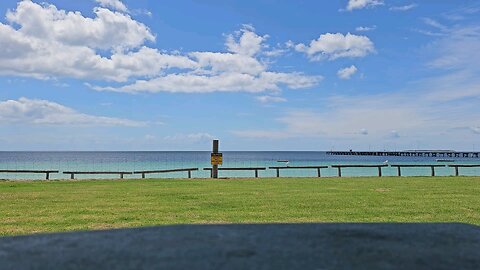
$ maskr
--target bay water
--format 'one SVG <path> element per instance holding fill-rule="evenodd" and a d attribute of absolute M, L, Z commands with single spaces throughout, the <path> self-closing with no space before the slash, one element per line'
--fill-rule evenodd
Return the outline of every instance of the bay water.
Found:
<path fill-rule="evenodd" d="M 50 179 L 68 179 L 69 175 L 62 173 L 66 171 L 118 171 L 163 170 L 185 168 L 200 168 L 192 173 L 193 178 L 209 178 L 209 172 L 202 169 L 210 167 L 210 151 L 152 151 L 144 152 L 140 151 L 110 152 L 5 152 L 0 152 L 0 170 L 57 170 L 61 173 L 51 175 Z M 445 176 L 454 174 L 454 168 L 448 167 L 448 163 L 440 163 L 431 157 L 397 157 L 363 156 L 342 156 L 328 155 L 323 151 L 224 151 L 223 156 L 223 167 L 267 167 L 266 171 L 259 171 L 259 177 L 272 177 L 276 176 L 275 170 L 269 170 L 268 166 L 285 166 L 285 162 L 277 162 L 289 160 L 288 166 L 302 166 L 348 164 L 381 164 L 388 160 L 388 164 L 436 164 L 447 165 L 447 167 L 436 168 L 436 175 Z M 377 176 L 377 168 L 345 168 L 341 170 L 343 176 Z M 0 173 L 0 179 L 26 180 L 45 179 L 45 174 Z M 281 176 L 290 177 L 314 177 L 318 175 L 315 169 L 281 170 Z M 425 176 L 430 175 L 430 168 L 402 168 L 402 176 Z M 254 177 L 254 171 L 220 171 L 220 177 Z M 187 178 L 187 172 L 174 172 L 176 173 L 152 174 L 146 176 L 149 178 Z M 480 164 L 480 158 L 454 158 L 454 164 Z M 118 178 L 118 175 L 76 175 L 78 179 Z M 460 168 L 461 175 L 480 175 L 480 168 Z M 384 176 L 393 176 L 397 175 L 397 169 L 392 167 L 382 168 Z M 337 171 L 335 167 L 321 170 L 323 176 L 337 176 Z M 126 175 L 125 178 L 141 178 L 137 175 Z"/>

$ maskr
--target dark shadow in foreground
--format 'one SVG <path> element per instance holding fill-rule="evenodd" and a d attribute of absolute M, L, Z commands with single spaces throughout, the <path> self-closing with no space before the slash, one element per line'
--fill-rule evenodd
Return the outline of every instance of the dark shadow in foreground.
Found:
<path fill-rule="evenodd" d="M 420 223 L 416 224 L 348 224 L 329 223 L 325 224 L 277 224 L 255 225 L 186 225 L 88 232 L 67 233 L 0 238 L 0 269 L 214 269 L 480 269 L 480 227 L 463 224 Z"/>

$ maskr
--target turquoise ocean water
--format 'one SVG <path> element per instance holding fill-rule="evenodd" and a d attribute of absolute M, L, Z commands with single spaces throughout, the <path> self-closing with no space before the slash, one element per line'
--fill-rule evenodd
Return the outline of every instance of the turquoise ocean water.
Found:
<path fill-rule="evenodd" d="M 198 172 L 193 172 L 193 178 L 209 178 L 209 172 L 202 169 L 210 166 L 210 153 L 206 151 L 156 152 L 132 152 L 0 152 L 0 170 L 57 170 L 61 173 L 51 175 L 50 179 L 66 179 L 70 176 L 62 173 L 64 171 L 121 171 L 154 170 L 185 168 L 200 168 Z M 443 164 L 447 165 L 450 163 L 437 163 L 436 158 L 422 157 L 386 157 L 364 156 L 333 156 L 321 151 L 314 152 L 280 151 L 226 151 L 223 158 L 224 162 L 223 167 L 259 167 L 280 166 L 285 165 L 276 161 L 283 160 L 289 160 L 289 166 L 350 164 L 381 164 L 386 160 L 391 164 Z M 341 170 L 343 176 L 377 176 L 377 168 L 345 168 Z M 46 175 L 38 174 L 0 173 L 0 179 L 44 179 Z M 287 177 L 316 177 L 316 170 L 300 170 L 282 170 L 281 175 Z M 415 176 L 430 175 L 430 168 L 402 168 L 402 176 Z M 220 171 L 220 177 L 254 177 L 254 171 Z M 153 174 L 146 176 L 150 178 L 184 178 L 188 175 L 185 171 L 180 173 Z M 480 164 L 480 158 L 454 158 L 454 164 Z M 450 167 L 436 168 L 436 174 L 440 176 L 454 175 L 454 169 Z M 480 168 L 460 168 L 461 175 L 480 175 Z M 79 175 L 75 177 L 81 179 L 108 178 L 119 178 L 115 175 Z M 395 176 L 397 172 L 395 167 L 382 168 L 384 176 Z M 322 169 L 322 176 L 336 176 L 338 171 L 334 168 Z M 259 177 L 275 177 L 275 170 L 268 170 L 259 172 Z M 125 178 L 139 178 L 141 175 L 126 175 Z"/>

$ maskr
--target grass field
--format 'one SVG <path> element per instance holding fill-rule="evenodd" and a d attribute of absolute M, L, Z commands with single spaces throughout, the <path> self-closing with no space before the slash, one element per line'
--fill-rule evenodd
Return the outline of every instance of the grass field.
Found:
<path fill-rule="evenodd" d="M 63 231 L 101 229 L 188 223 L 273 223 L 296 222 L 461 222 L 480 225 L 480 177 L 409 177 L 405 178 L 389 177 L 382 178 L 364 177 L 360 178 L 296 178 L 209 180 L 123 180 L 23 182 L 0 181 L 0 236 Z"/>

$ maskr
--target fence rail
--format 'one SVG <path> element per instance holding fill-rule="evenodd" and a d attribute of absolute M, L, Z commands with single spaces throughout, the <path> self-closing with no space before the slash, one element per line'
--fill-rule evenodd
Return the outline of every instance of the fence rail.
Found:
<path fill-rule="evenodd" d="M 55 173 L 59 173 L 59 171 L 55 170 L 0 170 L 0 173 L 23 173 L 40 174 L 46 174 L 46 180 L 49 180 L 50 176 L 50 174 Z"/>
<path fill-rule="evenodd" d="M 455 176 L 459 176 L 459 168 L 465 168 L 480 167 L 480 165 L 476 164 L 451 164 L 447 166 L 452 167 L 454 167 L 455 171 Z"/>
<path fill-rule="evenodd" d="M 280 177 L 280 170 L 285 169 L 316 169 L 318 177 L 321 177 L 321 169 L 328 168 L 328 166 L 271 166 L 273 167 L 269 167 L 269 169 L 275 169 L 276 171 L 276 176 L 279 177 Z"/>
<path fill-rule="evenodd" d="M 80 171 L 76 171 L 74 172 L 71 171 L 67 172 L 63 172 L 63 174 L 70 174 L 70 179 L 74 179 L 75 175 L 120 175 L 120 178 L 123 179 L 124 177 L 124 175 L 130 175 L 134 173 L 130 172 L 124 172 L 100 171 L 94 171 L 90 172 Z"/>
<path fill-rule="evenodd" d="M 146 174 L 162 173 L 181 172 L 188 172 L 188 178 L 192 178 L 192 171 L 197 171 L 200 169 L 196 168 L 186 168 L 184 169 L 178 169 L 160 170 L 155 170 L 137 171 L 133 172 L 133 174 L 140 174 L 142 175 L 142 179 L 144 179 Z"/>
<path fill-rule="evenodd" d="M 313 170 L 311 169 L 317 170 L 317 176 L 322 177 L 321 170 L 330 168 L 337 170 L 337 176 L 342 178 L 342 169 L 349 168 L 377 168 L 379 177 L 383 177 L 383 173 L 382 169 L 387 167 L 396 168 L 398 176 L 402 176 L 402 168 L 431 168 L 431 176 L 436 176 L 436 168 L 453 168 L 455 177 L 460 175 L 460 168 L 480 168 L 480 164 L 396 164 L 335 164 L 333 165 L 320 165 L 298 166 L 281 166 L 259 167 L 219 167 L 218 171 L 250 171 L 254 172 L 254 177 L 259 178 L 259 171 L 275 170 L 276 174 L 276 177 L 280 177 L 281 170 Z M 70 179 L 75 179 L 75 175 L 118 175 L 122 180 L 125 175 L 131 175 L 140 174 L 142 179 L 146 178 L 146 175 L 151 174 L 156 174 L 180 172 L 187 172 L 187 177 L 192 179 L 192 172 L 201 170 L 198 168 L 179 168 L 177 169 L 149 170 L 127 171 L 64 171 L 62 172 L 58 170 L 16 170 L 4 169 L 0 170 L 0 173 L 40 174 L 45 174 L 45 179 L 49 180 L 51 175 L 60 173 L 70 175 Z M 204 171 L 210 171 L 210 176 L 212 176 L 213 169 L 211 167 L 203 168 Z"/>
<path fill-rule="evenodd" d="M 255 171 L 255 178 L 258 178 L 259 176 L 259 175 L 258 171 L 262 170 L 262 171 L 266 170 L 266 167 L 225 167 L 221 167 L 217 169 L 220 171 Z M 211 177 L 213 178 L 212 172 L 213 174 L 213 168 L 204 168 L 204 170 L 209 171 L 211 171 Z"/>
<path fill-rule="evenodd" d="M 402 167 L 407 168 L 418 167 L 416 168 L 426 167 L 430 167 L 431 169 L 431 176 L 435 176 L 435 168 L 442 167 L 446 167 L 446 165 L 430 165 L 412 164 L 404 164 L 402 165 L 389 165 L 392 167 L 396 167 L 397 169 L 398 176 L 401 176 L 401 169 Z"/>
<path fill-rule="evenodd" d="M 344 165 L 334 165 L 330 166 L 333 168 L 337 168 L 338 172 L 338 177 L 342 177 L 342 173 L 341 169 L 344 168 L 378 168 L 378 176 L 381 177 L 382 175 L 382 168 L 384 167 L 388 167 L 388 165 L 387 164 L 373 165 L 355 165 L 348 164 Z"/>

